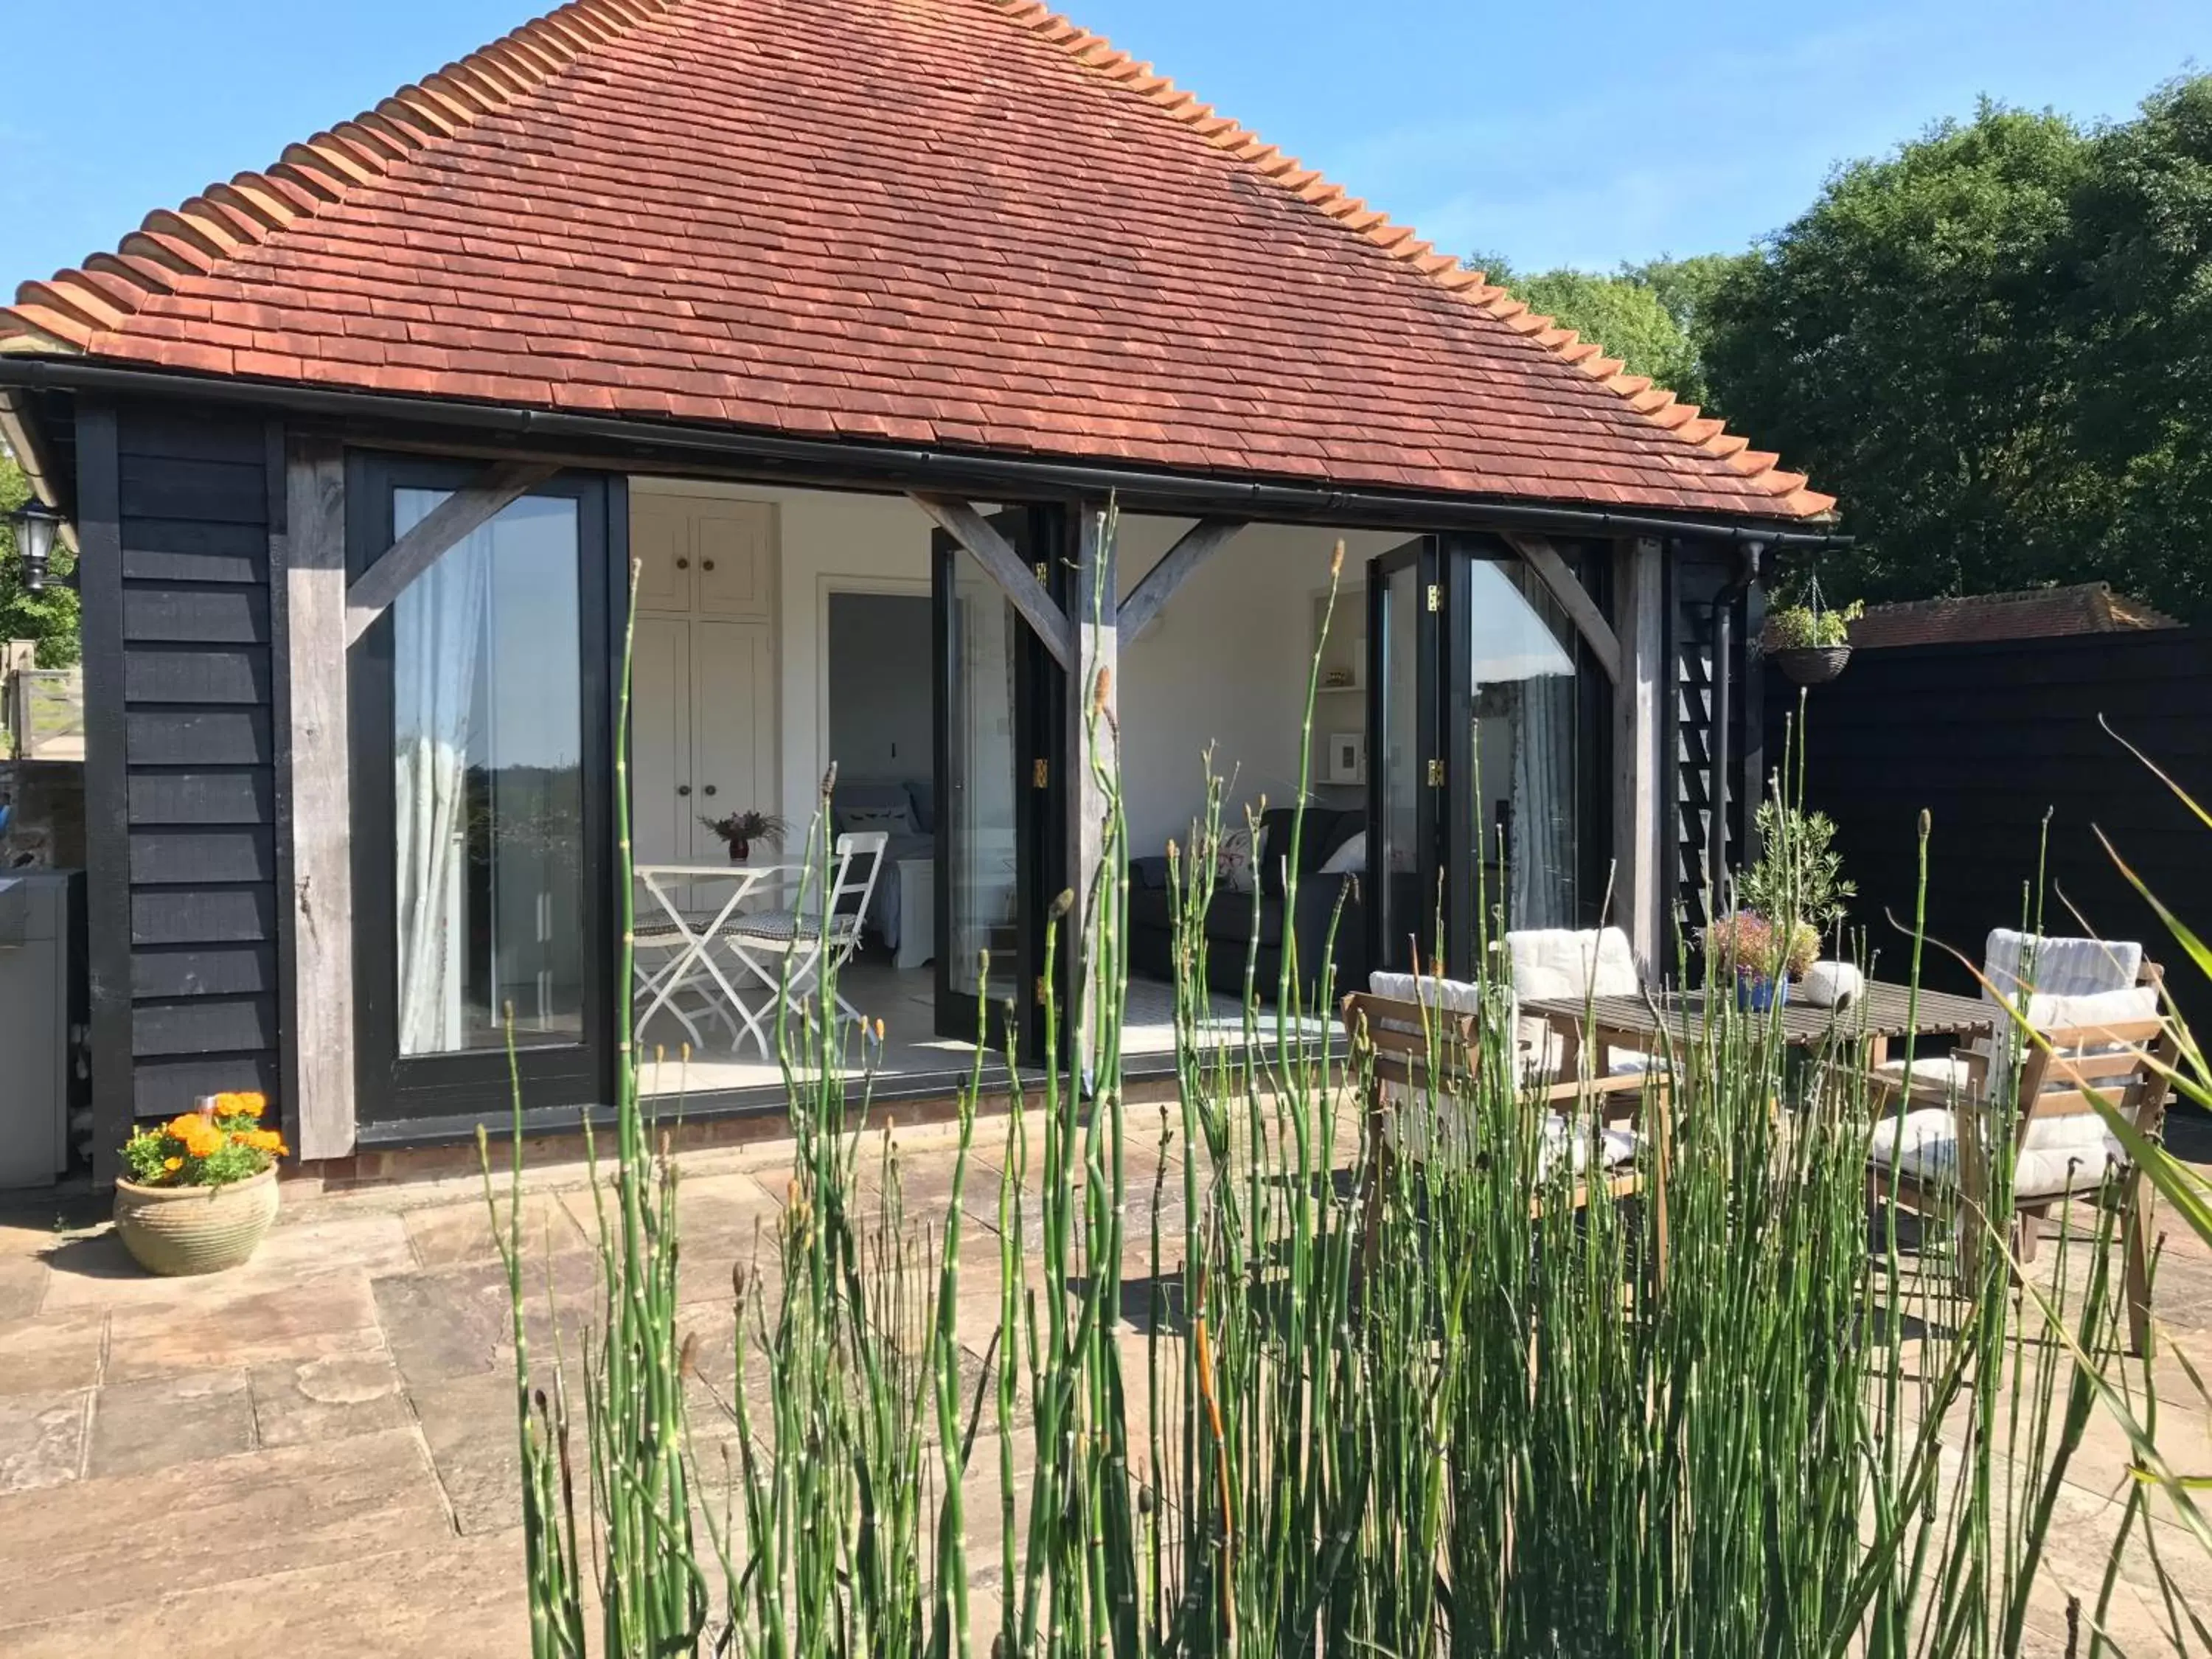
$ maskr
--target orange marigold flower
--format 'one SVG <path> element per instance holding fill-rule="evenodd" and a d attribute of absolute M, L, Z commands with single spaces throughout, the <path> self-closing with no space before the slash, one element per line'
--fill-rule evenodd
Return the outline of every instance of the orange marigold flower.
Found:
<path fill-rule="evenodd" d="M 179 1139 L 187 1139 L 195 1133 L 204 1132 L 207 1126 L 205 1121 L 196 1113 L 185 1113 L 171 1120 L 166 1127 L 166 1133 Z"/>
<path fill-rule="evenodd" d="M 235 1091 L 223 1093 L 216 1097 L 215 1111 L 218 1116 L 240 1116 L 258 1120 L 265 1110 L 266 1097 L 257 1091 Z"/>
<path fill-rule="evenodd" d="M 181 1169 L 184 1160 L 177 1156 L 165 1158 L 162 1166 L 164 1170 L 170 1172 L 174 1172 Z"/>

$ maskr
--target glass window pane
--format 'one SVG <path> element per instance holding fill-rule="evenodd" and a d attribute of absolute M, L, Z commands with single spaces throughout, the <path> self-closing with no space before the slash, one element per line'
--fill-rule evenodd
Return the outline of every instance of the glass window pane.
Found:
<path fill-rule="evenodd" d="M 392 606 L 398 1052 L 415 1056 L 501 1047 L 510 1012 L 518 1046 L 580 1042 L 585 958 L 578 508 L 573 499 L 521 499 L 443 556 Z M 404 535 L 448 493 L 404 488 L 395 492 L 395 533 Z"/>
<path fill-rule="evenodd" d="M 1376 651 L 1381 664 L 1372 694 L 1381 700 L 1382 752 L 1370 758 L 1379 786 L 1382 815 L 1370 861 L 1370 884 L 1380 913 L 1381 966 L 1401 969 L 1412 966 L 1412 941 L 1420 933 L 1424 899 L 1433 910 L 1434 894 L 1424 895 L 1420 878 L 1419 812 L 1424 757 L 1419 754 L 1419 636 L 1421 593 L 1418 567 L 1409 564 L 1385 576 Z"/>
<path fill-rule="evenodd" d="M 1020 769 L 1016 747 L 1015 701 L 1021 622 L 995 580 L 964 550 L 954 556 L 950 612 L 951 641 L 951 809 L 955 814 L 951 898 L 951 982 L 956 995 L 972 1000 L 985 989 L 981 972 L 988 955 L 991 1001 L 1010 999 L 1018 973 L 1017 794 Z"/>
<path fill-rule="evenodd" d="M 1541 585 L 1521 564 L 1477 561 L 1469 567 L 1469 639 L 1484 891 L 1504 894 L 1511 928 L 1577 927 L 1580 848 L 1577 782 L 1583 762 L 1571 624 Z"/>

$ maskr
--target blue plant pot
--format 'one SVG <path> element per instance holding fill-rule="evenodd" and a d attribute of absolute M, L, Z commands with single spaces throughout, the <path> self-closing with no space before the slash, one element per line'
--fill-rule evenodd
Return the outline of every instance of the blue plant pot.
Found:
<path fill-rule="evenodd" d="M 1778 1005 L 1787 1005 L 1789 984 L 1787 978 L 1776 978 L 1739 973 L 1736 981 L 1738 1007 L 1744 1012 L 1765 1012 Z"/>

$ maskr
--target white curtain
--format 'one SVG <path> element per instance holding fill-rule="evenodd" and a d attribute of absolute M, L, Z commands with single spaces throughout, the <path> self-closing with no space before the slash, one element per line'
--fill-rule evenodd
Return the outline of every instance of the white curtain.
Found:
<path fill-rule="evenodd" d="M 1574 842 L 1574 740 L 1577 683 L 1571 677 L 1546 675 L 1521 684 L 1512 784 L 1510 867 L 1510 925 L 1517 929 L 1573 926 Z"/>
<path fill-rule="evenodd" d="M 395 804 L 398 953 L 398 1047 L 403 1055 L 451 1052 L 468 1046 L 464 994 L 469 931 L 465 885 L 467 848 L 467 776 L 476 707 L 476 687 L 491 562 L 491 532 L 486 527 L 448 551 L 405 591 L 393 605 Z M 424 497 L 411 516 L 419 518 L 439 497 L 430 492 L 402 491 L 400 533 L 404 533 L 410 496 Z"/>

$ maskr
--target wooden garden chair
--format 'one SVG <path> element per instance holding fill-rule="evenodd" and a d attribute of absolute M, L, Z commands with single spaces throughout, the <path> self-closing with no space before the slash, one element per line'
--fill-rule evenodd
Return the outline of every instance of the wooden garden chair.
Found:
<path fill-rule="evenodd" d="M 1471 1097 L 1476 1087 L 1480 1042 L 1476 1015 L 1437 1004 L 1356 992 L 1344 999 L 1340 1012 L 1351 1046 L 1351 1065 L 1367 1070 L 1366 1165 L 1363 1194 L 1363 1261 L 1370 1268 L 1378 1255 L 1386 1176 L 1398 1156 L 1389 1130 L 1395 1089 L 1410 1103 L 1431 1103 L 1439 1115 Z M 1637 1116 L 1630 1096 L 1640 1096 L 1652 1080 L 1639 1073 L 1522 1087 L 1516 1097 L 1524 1103 L 1540 1098 L 1559 1129 L 1546 1128 L 1549 1144 L 1571 1158 L 1577 1144 L 1589 1145 L 1603 1163 L 1601 1170 L 1578 1171 L 1568 1196 L 1571 1207 L 1583 1208 L 1597 1191 L 1613 1200 L 1636 1193 L 1646 1185 L 1645 1171 L 1635 1163 L 1641 1136 L 1634 1131 L 1601 1127 L 1592 1135 L 1580 1113 L 1595 1109 L 1602 1119 Z M 1663 1184 L 1663 1152 L 1651 1160 L 1650 1182 L 1656 1190 Z M 1543 1200 L 1532 1194 L 1531 1214 L 1541 1214 Z M 1431 1143 L 1443 1130 L 1434 1124 L 1428 1130 Z M 1665 1267 L 1662 1219 L 1661 1271 Z"/>
<path fill-rule="evenodd" d="M 2011 1232 L 2017 1261 L 2031 1261 L 2038 1252 L 2040 1223 L 2056 1206 L 2077 1200 L 2117 1208 L 2120 1218 L 2130 1337 L 2133 1352 L 2142 1353 L 2149 1339 L 2149 1245 L 2153 1224 L 2153 1188 L 2094 1109 L 2093 1091 L 2147 1136 L 2156 1137 L 2162 1125 L 2178 1046 L 2170 1023 L 2157 1012 L 2154 985 L 2094 998 L 2056 999 L 2060 1005 L 2113 1004 L 2114 1016 L 2037 1029 L 2040 1041 L 2029 1046 L 2022 1061 L 2014 1130 L 2014 1164 Z M 1987 1051 L 1970 1051 L 1966 1084 L 1954 1104 L 1917 1107 L 1878 1122 L 1869 1162 L 1869 1197 L 1878 1206 L 1890 1199 L 1921 1215 L 1956 1210 L 1961 1223 L 1961 1261 L 1972 1262 L 1991 1182 L 1991 1163 L 1980 1140 L 1993 1088 Z"/>

